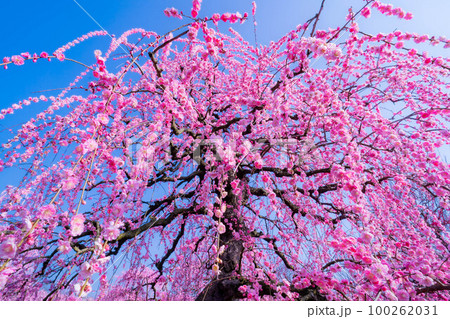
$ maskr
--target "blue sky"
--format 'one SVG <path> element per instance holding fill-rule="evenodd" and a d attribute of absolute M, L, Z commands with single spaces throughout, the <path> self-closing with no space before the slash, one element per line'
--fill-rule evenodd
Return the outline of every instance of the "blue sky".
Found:
<path fill-rule="evenodd" d="M 164 17 L 163 10 L 168 7 L 174 7 L 188 13 L 191 8 L 191 0 L 75 0 L 44 0 L 36 1 L 26 0 L 20 1 L 4 0 L 0 13 L 0 58 L 25 52 L 36 53 L 43 51 L 52 52 L 57 48 L 88 32 L 101 29 L 83 10 L 81 6 L 108 32 L 117 36 L 130 28 L 139 27 L 162 34 L 184 23 L 177 19 Z M 0 69 L 0 109 L 6 108 L 15 103 L 30 96 L 48 95 L 58 95 L 59 90 L 39 92 L 45 90 L 64 88 L 84 69 L 80 66 L 70 62 L 47 61 L 41 60 L 36 63 L 28 62 L 22 66 L 11 66 L 6 70 Z M 450 23 L 447 15 L 450 10 L 450 0 L 393 0 L 394 6 L 401 6 L 414 14 L 415 18 L 410 21 L 402 21 L 394 17 L 384 17 L 374 11 L 371 19 L 360 19 L 361 29 L 372 33 L 392 31 L 396 29 L 433 35 L 442 35 L 450 38 Z M 257 5 L 257 39 L 260 44 L 266 44 L 270 41 L 278 39 L 291 29 L 313 16 L 320 4 L 321 0 L 258 0 Z M 358 0 L 328 0 L 318 28 L 334 27 L 342 25 L 349 6 L 359 9 L 364 1 Z M 251 0 L 204 0 L 200 16 L 210 16 L 216 12 L 251 12 Z M 33 115 L 43 110 L 47 104 L 40 103 L 31 105 L 0 121 L 0 144 L 11 136 L 5 129 L 17 130 L 19 124 L 25 122 Z M 109 38 L 103 37 L 89 40 L 67 52 L 66 56 L 88 64 L 94 62 L 93 50 L 106 48 L 109 43 Z M 237 24 L 233 25 L 249 42 L 254 43 L 253 23 L 251 19 L 242 25 Z M 448 56 L 450 51 L 439 47 L 427 49 L 433 54 Z M 222 31 L 230 25 L 222 23 Z"/>

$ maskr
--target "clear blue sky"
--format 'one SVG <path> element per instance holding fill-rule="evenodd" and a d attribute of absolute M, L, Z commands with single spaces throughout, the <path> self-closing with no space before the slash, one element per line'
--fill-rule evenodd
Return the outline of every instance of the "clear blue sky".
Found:
<path fill-rule="evenodd" d="M 25 52 L 36 53 L 43 51 L 50 52 L 85 33 L 101 29 L 73 0 L 25 0 L 19 1 L 3 0 L 0 12 L 0 58 Z M 184 23 L 177 19 L 164 17 L 163 10 L 168 7 L 174 7 L 188 13 L 191 7 L 191 0 L 76 0 L 108 32 L 117 36 L 130 28 L 137 27 L 164 33 Z M 31 96 L 40 96 L 36 91 L 66 87 L 84 68 L 69 62 L 48 62 L 41 60 L 36 63 L 28 62 L 22 66 L 11 66 L 6 70 L 0 69 L 0 110 L 18 101 Z M 415 18 L 411 21 L 402 21 L 393 17 L 384 17 L 374 12 L 370 20 L 360 19 L 361 29 L 371 32 L 388 32 L 396 29 L 433 35 L 443 35 L 450 38 L 450 20 L 448 16 L 450 9 L 450 0 L 392 0 L 394 6 L 401 6 L 414 14 Z M 282 36 L 288 31 L 312 16 L 320 5 L 321 0 L 259 0 L 257 12 L 257 37 L 259 43 L 265 44 Z M 325 28 L 342 25 L 349 6 L 360 8 L 362 0 L 327 0 L 327 6 L 318 27 Z M 209 15 L 216 12 L 251 12 L 251 0 L 204 0 L 200 16 Z M 0 144 L 11 136 L 4 128 L 18 129 L 18 123 L 23 123 L 46 106 L 46 104 L 32 104 L 19 112 L 0 121 Z M 98 48 L 105 48 L 109 43 L 109 38 L 99 38 L 90 40 L 67 52 L 67 56 L 89 64 L 94 62 L 93 51 Z M 254 43 L 253 25 L 251 20 L 242 25 L 233 25 L 249 42 Z M 441 46 L 429 51 L 435 55 L 449 56 L 449 50 L 443 50 Z M 57 95 L 60 91 L 49 91 L 46 95 Z M 5 181 L 0 181 L 0 185 L 4 185 Z M 228 28 L 228 24 L 222 26 Z"/>

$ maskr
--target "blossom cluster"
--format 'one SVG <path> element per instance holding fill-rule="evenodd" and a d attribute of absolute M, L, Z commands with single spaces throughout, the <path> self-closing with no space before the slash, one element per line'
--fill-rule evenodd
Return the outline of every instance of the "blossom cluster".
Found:
<path fill-rule="evenodd" d="M 401 19 L 410 20 L 414 17 L 413 16 L 411 12 L 406 12 L 400 8 L 399 7 L 395 8 L 394 8 L 392 4 L 384 4 L 378 1 L 374 1 L 372 4 L 372 7 L 377 9 L 379 12 L 388 16 L 394 15 Z"/>
<path fill-rule="evenodd" d="M 175 17 L 181 19 L 182 19 L 182 12 L 180 12 L 176 9 L 172 7 L 173 8 L 167 8 L 164 10 L 164 14 L 168 17 Z"/>
<path fill-rule="evenodd" d="M 211 16 L 211 21 L 212 19 L 213 23 L 217 25 L 220 20 L 224 22 L 236 23 L 236 22 L 240 21 L 242 24 L 248 16 L 247 12 L 243 15 L 238 12 L 235 13 L 225 13 L 221 15 L 217 13 L 216 13 Z"/>
<path fill-rule="evenodd" d="M 306 56 L 305 52 L 308 50 L 312 52 L 315 57 L 321 56 L 325 57 L 328 61 L 336 60 L 342 56 L 342 51 L 336 44 L 332 43 L 328 43 L 323 39 L 315 37 L 310 37 L 308 38 L 301 38 L 300 41 L 292 41 L 288 42 L 286 47 L 287 53 L 289 59 L 294 60 L 299 57 L 305 60 Z"/>
<path fill-rule="evenodd" d="M 66 60 L 64 54 L 60 51 L 55 51 L 52 56 L 51 54 L 50 56 L 47 52 L 42 52 L 38 55 L 37 53 L 29 54 L 31 53 L 26 52 L 19 55 L 14 55 L 10 57 L 4 57 L 2 60 L 3 63 L 1 64 L 0 65 L 3 65 L 4 69 L 8 69 L 8 64 L 12 63 L 19 66 L 24 64 L 26 60 L 31 60 L 36 63 L 38 59 L 46 59 L 51 60 L 51 58 L 56 58 L 61 61 L 62 61 Z"/>
<path fill-rule="evenodd" d="M 193 0 L 192 5 L 191 16 L 194 18 L 196 18 L 198 15 L 199 10 L 200 12 L 202 0 Z"/>

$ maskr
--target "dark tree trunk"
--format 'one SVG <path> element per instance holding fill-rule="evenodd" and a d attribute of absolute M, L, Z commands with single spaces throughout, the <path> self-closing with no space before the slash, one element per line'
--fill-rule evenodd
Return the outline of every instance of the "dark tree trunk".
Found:
<path fill-rule="evenodd" d="M 229 229 L 231 224 L 236 232 L 240 226 L 237 222 L 237 219 L 232 212 L 227 211 L 224 216 L 229 217 L 225 219 L 228 221 L 226 232 L 220 235 L 220 246 L 224 245 L 225 247 L 224 253 L 219 256 L 222 261 L 220 265 L 220 274 L 208 284 L 198 296 L 195 300 L 215 301 L 236 300 L 242 298 L 242 294 L 237 290 L 242 283 L 239 278 L 242 255 L 244 251 L 244 248 L 242 239 L 236 239 L 233 234 L 233 230 Z"/>
<path fill-rule="evenodd" d="M 219 236 L 219 246 L 225 246 L 224 252 L 219 257 L 222 261 L 220 265 L 220 273 L 216 278 L 212 279 L 196 298 L 197 301 L 229 301 L 241 299 L 245 297 L 239 290 L 240 285 L 251 285 L 250 281 L 241 275 L 241 262 L 244 251 L 244 238 L 249 235 L 245 222 L 233 208 L 228 208 L 224 214 L 223 219 L 227 231 Z M 318 287 L 313 285 L 303 289 L 297 289 L 293 286 L 290 287 L 290 291 L 298 293 L 298 300 L 309 301 L 324 301 L 328 299 L 321 294 Z M 243 198 L 237 199 L 233 193 L 229 184 L 227 190 L 228 195 L 223 199 L 227 204 L 238 207 L 247 201 L 249 194 L 244 194 Z M 261 281 L 257 283 L 261 286 L 260 296 L 273 296 L 276 290 L 265 282 Z M 235 236 L 238 232 L 240 236 Z"/>

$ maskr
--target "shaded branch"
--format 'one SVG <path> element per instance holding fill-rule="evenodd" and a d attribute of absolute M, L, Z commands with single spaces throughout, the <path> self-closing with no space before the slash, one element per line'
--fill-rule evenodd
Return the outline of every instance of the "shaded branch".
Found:
<path fill-rule="evenodd" d="M 441 291 L 450 290 L 450 284 L 445 285 L 443 284 L 437 284 L 427 287 L 421 288 L 417 290 L 417 294 L 430 293 Z"/>
<path fill-rule="evenodd" d="M 156 266 L 160 273 L 162 274 L 163 270 L 163 266 L 164 262 L 168 259 L 175 250 L 177 246 L 179 241 L 182 237 L 184 234 L 185 226 L 186 222 L 187 221 L 183 220 L 180 230 L 177 236 L 174 240 L 172 246 L 158 263 L 156 263 Z"/>

